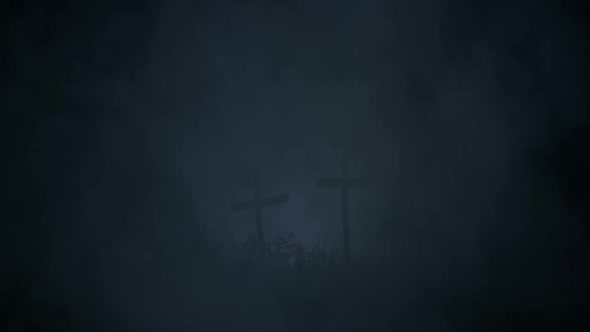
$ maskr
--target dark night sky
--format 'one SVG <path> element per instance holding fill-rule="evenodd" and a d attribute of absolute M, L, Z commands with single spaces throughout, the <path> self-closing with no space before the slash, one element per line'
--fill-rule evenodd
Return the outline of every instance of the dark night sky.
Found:
<path fill-rule="evenodd" d="M 21 279 L 30 295 L 56 302 L 79 321 L 100 330 L 165 330 L 171 320 L 180 331 L 192 327 L 191 309 L 220 315 L 220 311 L 191 298 L 211 299 L 210 306 L 238 305 L 215 291 L 221 280 L 186 262 L 206 260 L 207 254 L 194 249 L 205 224 L 210 231 L 225 225 L 242 242 L 254 228 L 254 212 L 230 213 L 229 201 L 253 196 L 252 174 L 261 171 L 263 194 L 290 193 L 289 203 L 262 211 L 267 238 L 290 233 L 308 249 L 325 237 L 330 247 L 340 246 L 340 202 L 337 190 L 316 188 L 317 177 L 339 175 L 342 150 L 350 152 L 352 174 L 371 178 L 372 186 L 350 193 L 353 256 L 392 256 L 402 267 L 398 274 L 430 282 L 443 298 L 480 287 L 493 277 L 493 261 L 503 257 L 531 263 L 516 273 L 542 296 L 565 282 L 575 286 L 589 271 L 566 267 L 586 258 L 588 210 L 588 46 L 583 1 L 408 1 L 317 1 L 57 1 L 1 1 L 0 96 L 2 146 L 2 195 L 7 217 L 2 220 L 2 290 L 8 292 Z M 258 302 L 265 324 L 259 330 L 274 329 L 278 313 L 265 294 Z M 248 295 L 238 285 L 226 292 Z M 125 312 L 127 328 L 117 320 Z M 441 330 L 418 326 L 416 331 Z"/>

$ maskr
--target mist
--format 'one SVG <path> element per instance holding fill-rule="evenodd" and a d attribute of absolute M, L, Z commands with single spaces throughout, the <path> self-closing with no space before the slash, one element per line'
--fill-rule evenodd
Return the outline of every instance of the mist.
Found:
<path fill-rule="evenodd" d="M 159 331 L 163 330 L 352 331 L 574 330 L 584 323 L 588 248 L 588 63 L 587 21 L 582 1 L 292 1 L 107 1 L 92 3 L 61 1 L 9 1 L 1 4 L 1 111 L 2 205 L 0 283 L 0 326 L 8 331 Z M 261 219 L 267 243 L 290 237 L 302 253 L 320 248 L 337 256 L 343 252 L 341 190 L 317 186 L 318 178 L 342 176 L 342 155 L 347 154 L 349 176 L 368 179 L 367 187 L 347 189 L 352 266 L 333 265 L 303 272 L 294 264 L 281 273 L 256 260 L 227 262 L 224 245 L 247 247 L 256 230 L 254 209 L 232 212 L 231 202 L 253 200 L 256 174 L 260 174 L 262 197 L 288 193 L 285 204 L 261 207 Z"/>

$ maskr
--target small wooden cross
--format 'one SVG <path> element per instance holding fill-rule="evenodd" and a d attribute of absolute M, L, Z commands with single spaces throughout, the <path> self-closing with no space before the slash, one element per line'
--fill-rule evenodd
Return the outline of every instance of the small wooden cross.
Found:
<path fill-rule="evenodd" d="M 260 182 L 260 177 L 258 173 L 255 176 L 255 186 L 254 199 L 240 202 L 232 202 L 231 206 L 231 210 L 235 212 L 247 209 L 255 209 L 256 217 L 256 228 L 257 244 L 260 251 L 263 252 L 265 247 L 264 233 L 263 229 L 261 211 L 262 207 L 269 206 L 279 205 L 288 201 L 290 195 L 286 194 L 282 194 L 265 197 L 261 197 Z"/>
<path fill-rule="evenodd" d="M 342 176 L 338 178 L 322 178 L 318 179 L 317 184 L 319 187 L 330 188 L 341 188 L 342 222 L 343 250 L 343 255 L 342 259 L 345 264 L 349 264 L 351 260 L 350 237 L 349 232 L 348 209 L 348 188 L 356 188 L 365 187 L 368 183 L 367 179 L 359 178 L 352 178 L 348 176 L 348 160 L 345 153 L 342 160 Z"/>

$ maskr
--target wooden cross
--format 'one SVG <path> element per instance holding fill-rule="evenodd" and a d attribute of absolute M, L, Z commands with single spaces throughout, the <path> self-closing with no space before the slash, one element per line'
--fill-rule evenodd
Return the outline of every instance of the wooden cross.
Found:
<path fill-rule="evenodd" d="M 266 197 L 261 197 L 260 182 L 260 178 L 259 174 L 255 174 L 255 188 L 254 199 L 240 202 L 232 202 L 231 209 L 233 212 L 254 208 L 256 213 L 256 228 L 257 244 L 260 251 L 263 252 L 265 247 L 264 233 L 263 231 L 261 211 L 262 207 L 277 205 L 287 202 L 289 198 L 288 194 L 282 194 Z"/>
<path fill-rule="evenodd" d="M 336 178 L 322 178 L 318 179 L 317 183 L 319 187 L 332 188 L 341 188 L 342 222 L 343 250 L 343 255 L 342 259 L 345 264 L 349 264 L 351 260 L 350 237 L 349 233 L 348 210 L 348 188 L 357 188 L 366 186 L 368 181 L 366 179 L 358 178 L 352 178 L 348 176 L 348 161 L 345 153 L 342 162 L 342 177 Z"/>

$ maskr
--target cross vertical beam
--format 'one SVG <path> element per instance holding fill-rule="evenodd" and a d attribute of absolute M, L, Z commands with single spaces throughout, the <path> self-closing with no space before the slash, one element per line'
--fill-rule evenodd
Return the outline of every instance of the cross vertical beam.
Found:
<path fill-rule="evenodd" d="M 343 184 L 341 188 L 342 227 L 343 241 L 343 260 L 345 264 L 349 264 L 351 260 L 351 251 L 350 244 L 348 212 L 348 186 L 346 185 L 348 178 L 348 167 L 347 158 L 344 154 L 342 162 L 342 174 Z"/>
<path fill-rule="evenodd" d="M 256 230 L 258 247 L 263 249 L 265 241 L 264 238 L 264 234 L 262 224 L 261 208 L 262 208 L 261 204 L 256 204 L 255 210 L 256 214 Z M 260 178 L 260 174 L 256 172 L 255 177 L 255 200 L 260 203 L 261 197 Z"/>

